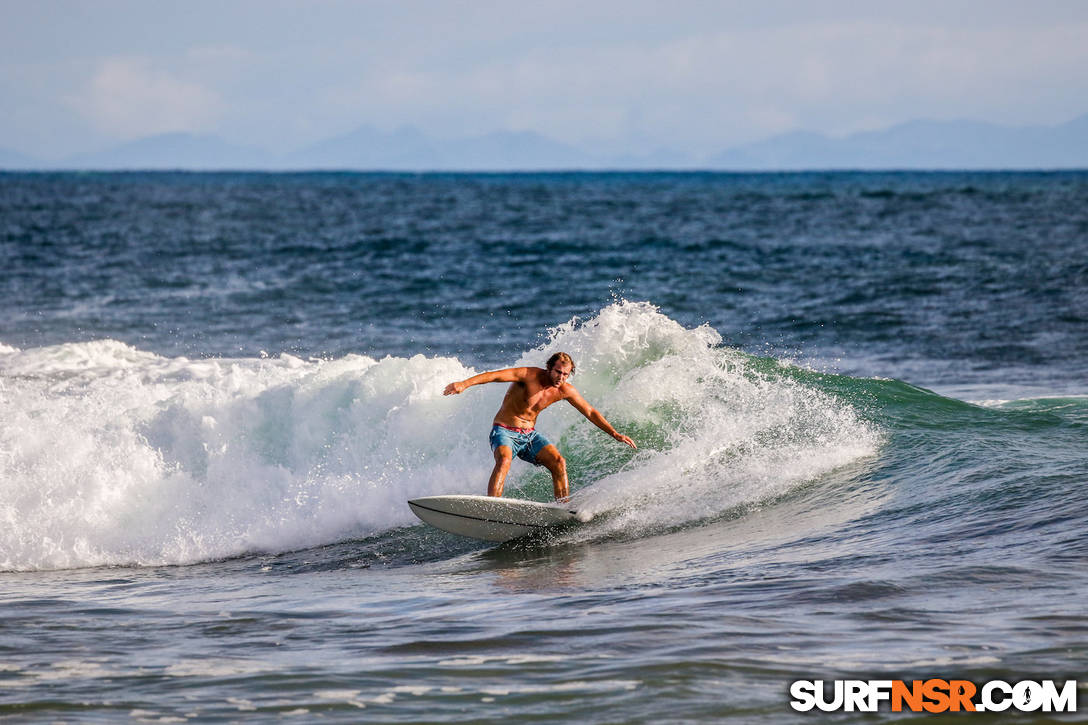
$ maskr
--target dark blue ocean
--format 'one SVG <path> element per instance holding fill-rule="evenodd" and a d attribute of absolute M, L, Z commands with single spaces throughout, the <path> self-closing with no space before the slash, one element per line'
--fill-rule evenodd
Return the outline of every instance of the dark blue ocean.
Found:
<path fill-rule="evenodd" d="M 213 173 L 0 174 L 0 720 L 83 722 L 820 722 L 790 707 L 789 683 L 801 679 L 1077 680 L 1088 708 L 1088 173 L 217 174 Z M 568 458 L 575 504 L 595 519 L 552 537 L 494 547 L 425 527 L 407 509 L 406 498 L 443 493 L 484 493 L 492 461 L 486 438 L 504 386 L 482 386 L 447 399 L 443 386 L 488 368 L 540 364 L 557 349 L 575 357 L 574 385 L 640 448 L 619 446 L 567 406 L 549 408 L 538 424 Z M 548 474 L 516 461 L 506 495 L 547 501 Z M 842 712 L 836 723 L 901 718 Z"/>

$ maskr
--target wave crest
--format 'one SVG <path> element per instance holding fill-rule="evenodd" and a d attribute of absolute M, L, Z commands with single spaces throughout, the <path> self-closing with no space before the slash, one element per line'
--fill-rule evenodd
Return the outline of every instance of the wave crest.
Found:
<path fill-rule="evenodd" d="M 0 347 L 0 480 L 4 481 L 0 502 L 0 570 L 26 570 L 108 565 L 186 564 L 258 552 L 283 552 L 382 532 L 416 522 L 404 502 L 410 497 L 443 493 L 482 492 L 492 464 L 485 437 L 504 390 L 488 385 L 461 396 L 442 397 L 444 384 L 474 373 L 454 358 L 371 358 L 354 354 L 335 360 L 304 360 L 294 357 L 194 360 L 160 357 L 111 340 L 25 350 Z M 876 450 L 880 435 L 848 405 L 787 375 L 761 372 L 753 358 L 720 345 L 721 337 L 707 326 L 687 330 L 647 303 L 617 302 L 587 321 L 557 326 L 546 345 L 526 353 L 519 363 L 540 365 L 554 349 L 572 353 L 579 367 L 574 384 L 620 428 L 640 441 L 637 454 L 603 435 L 567 405 L 548 410 L 540 424 L 568 456 L 580 506 L 595 511 L 621 511 L 608 526 L 638 531 L 703 519 L 742 502 L 760 500 Z M 544 472 L 520 465 L 508 489 L 543 499 L 551 489 Z"/>

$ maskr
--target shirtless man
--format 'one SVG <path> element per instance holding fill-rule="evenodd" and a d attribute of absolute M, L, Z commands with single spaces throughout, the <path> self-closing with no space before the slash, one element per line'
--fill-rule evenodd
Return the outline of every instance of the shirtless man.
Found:
<path fill-rule="evenodd" d="M 567 500 L 569 493 L 565 460 L 556 447 L 535 429 L 536 418 L 541 411 L 560 400 L 566 400 L 595 425 L 615 439 L 633 448 L 638 448 L 632 439 L 617 432 L 604 416 L 590 405 L 567 380 L 574 371 L 574 362 L 568 354 L 559 351 L 549 358 L 546 369 L 535 367 L 511 368 L 481 373 L 463 381 L 450 383 L 444 390 L 444 395 L 459 394 L 472 385 L 495 382 L 511 382 L 500 408 L 494 418 L 490 438 L 495 464 L 488 486 L 488 496 L 501 497 L 505 480 L 514 455 L 528 462 L 546 467 L 552 475 L 554 496 L 557 501 Z"/>

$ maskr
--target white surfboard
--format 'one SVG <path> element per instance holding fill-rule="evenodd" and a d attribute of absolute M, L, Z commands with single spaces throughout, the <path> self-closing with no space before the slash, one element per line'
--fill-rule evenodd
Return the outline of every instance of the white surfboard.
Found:
<path fill-rule="evenodd" d="M 419 498 L 407 501 L 411 510 L 423 521 L 439 529 L 466 537 L 495 542 L 503 542 L 543 531 L 561 525 L 589 521 L 590 516 L 580 515 L 576 510 L 561 504 L 550 504 L 523 500 L 474 495 L 439 495 Z"/>

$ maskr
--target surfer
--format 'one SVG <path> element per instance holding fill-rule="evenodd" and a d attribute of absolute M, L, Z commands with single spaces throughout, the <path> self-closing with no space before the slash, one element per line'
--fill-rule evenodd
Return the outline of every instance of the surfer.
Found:
<path fill-rule="evenodd" d="M 459 394 L 469 387 L 483 383 L 500 382 L 510 383 L 500 408 L 494 418 L 489 440 L 494 454 L 495 465 L 489 480 L 488 496 L 501 497 L 505 480 L 514 455 L 528 462 L 548 468 L 552 476 L 554 496 L 557 501 L 566 500 L 569 494 L 565 460 L 556 447 L 535 429 L 536 418 L 541 411 L 556 402 L 566 400 L 592 423 L 615 439 L 633 448 L 638 448 L 632 439 L 616 431 L 600 412 L 593 408 L 567 380 L 574 373 L 575 363 L 567 353 L 557 352 L 548 359 L 546 368 L 530 367 L 511 368 L 485 372 L 446 386 L 444 395 Z"/>

